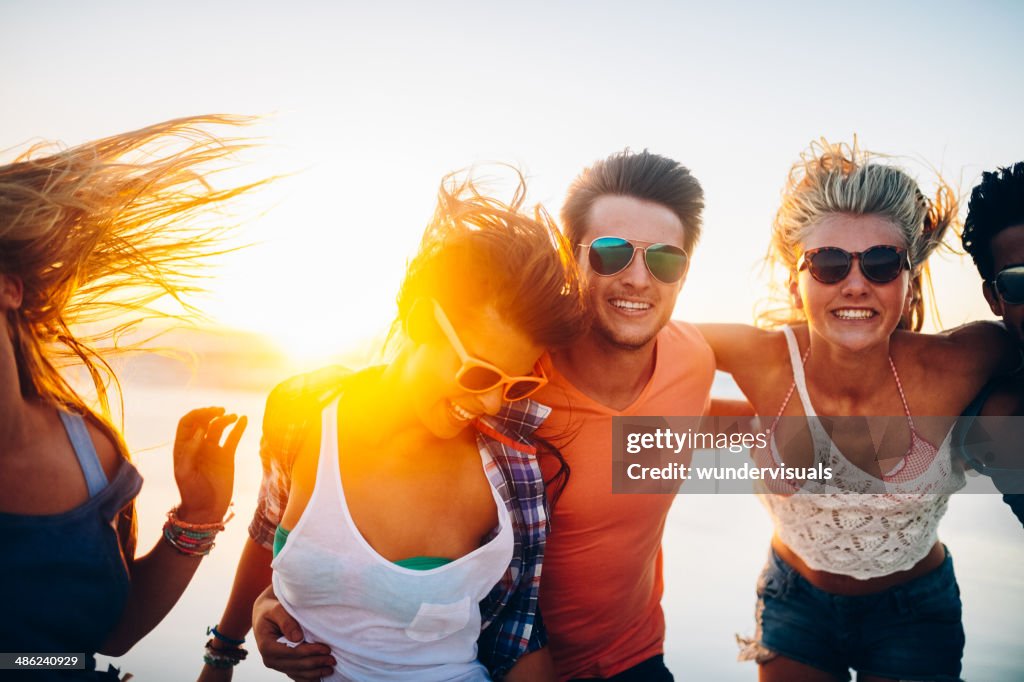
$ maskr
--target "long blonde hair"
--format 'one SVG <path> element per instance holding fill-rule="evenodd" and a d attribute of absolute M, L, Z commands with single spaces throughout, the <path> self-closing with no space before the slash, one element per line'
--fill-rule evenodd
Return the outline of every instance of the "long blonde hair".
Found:
<path fill-rule="evenodd" d="M 812 143 L 790 170 L 780 207 L 773 222 L 771 242 L 767 259 L 769 265 L 784 272 L 786 277 L 772 277 L 774 307 L 770 304 L 758 316 L 759 323 L 768 327 L 803 322 L 803 312 L 789 302 L 788 285 L 796 270 L 801 244 L 818 223 L 830 214 L 877 215 L 891 222 L 905 239 L 913 271 L 911 275 L 911 302 L 899 326 L 919 331 L 923 325 L 925 304 L 924 287 L 932 288 L 926 260 L 943 242 L 944 236 L 957 217 L 957 192 L 939 175 L 935 195 L 930 199 L 925 196 L 914 179 L 901 168 L 879 162 L 882 156 L 859 149 L 855 139 L 853 145 L 833 144 L 822 138 Z"/>
<path fill-rule="evenodd" d="M 201 212 L 219 205 L 265 181 L 216 190 L 208 181 L 210 175 L 226 168 L 224 161 L 249 144 L 238 138 L 217 137 L 206 129 L 212 126 L 239 126 L 249 120 L 220 114 L 176 119 L 62 150 L 46 143 L 36 144 L 8 165 L 0 166 L 0 272 L 23 283 L 23 305 L 7 315 L 22 397 L 84 414 L 107 432 L 125 458 L 129 453 L 112 421 L 108 388 L 112 384 L 120 400 L 118 379 L 95 345 L 146 318 L 162 315 L 150 305 L 168 296 L 190 310 L 183 296 L 198 290 L 196 277 L 205 257 L 224 251 L 224 226 L 204 226 L 196 220 Z M 100 409 L 94 411 L 62 374 L 61 366 L 69 363 L 83 366 L 90 375 Z M 76 335 L 75 325 L 90 323 L 94 332 Z M 122 521 L 132 522 L 133 515 L 129 509 Z M 126 556 L 130 561 L 134 547 L 126 547 Z"/>

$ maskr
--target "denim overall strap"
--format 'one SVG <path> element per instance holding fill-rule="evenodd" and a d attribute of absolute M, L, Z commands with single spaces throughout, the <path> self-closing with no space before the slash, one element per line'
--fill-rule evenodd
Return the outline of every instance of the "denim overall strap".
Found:
<path fill-rule="evenodd" d="M 5 618 L 0 619 L 0 648 L 16 651 L 56 652 L 80 652 L 88 657 L 100 648 L 118 623 L 124 610 L 130 588 L 129 574 L 113 522 L 117 515 L 138 493 L 142 483 L 141 476 L 130 462 L 121 459 L 116 473 L 107 481 L 82 417 L 61 413 L 61 418 L 80 463 L 91 497 L 72 509 L 52 514 L 28 515 L 0 513 L 0 534 L 9 550 L 4 554 L 0 592 Z M 97 679 L 94 674 L 73 675 L 68 679 Z M 55 674 L 39 678 L 54 679 Z"/>
<path fill-rule="evenodd" d="M 108 480 L 101 465 L 84 420 L 80 415 L 60 411 L 59 413 L 78 460 L 86 481 L 90 498 L 94 496 L 107 486 Z"/>

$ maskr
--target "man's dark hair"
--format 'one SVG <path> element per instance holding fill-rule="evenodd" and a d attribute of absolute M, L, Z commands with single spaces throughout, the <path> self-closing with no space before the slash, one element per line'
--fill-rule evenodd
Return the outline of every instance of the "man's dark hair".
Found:
<path fill-rule="evenodd" d="M 704 195 L 700 185 L 687 168 L 676 161 L 647 151 L 635 153 L 627 149 L 597 162 L 582 172 L 571 185 L 561 212 L 561 216 L 566 237 L 572 245 L 579 244 L 586 229 L 586 218 L 595 201 L 602 196 L 611 195 L 626 196 L 662 205 L 670 209 L 679 219 L 683 226 L 683 249 L 690 255 L 700 236 Z"/>
<path fill-rule="evenodd" d="M 1013 166 L 1001 168 L 994 172 L 984 172 L 981 181 L 972 191 L 962 237 L 963 247 L 972 257 L 982 277 L 987 281 L 994 277 L 994 261 L 990 246 L 992 239 L 1003 230 L 1018 225 L 1024 225 L 1024 162 L 1017 162 Z"/>

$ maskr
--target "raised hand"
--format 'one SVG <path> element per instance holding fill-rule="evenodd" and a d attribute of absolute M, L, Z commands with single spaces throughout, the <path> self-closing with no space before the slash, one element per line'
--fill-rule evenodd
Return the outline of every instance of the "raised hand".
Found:
<path fill-rule="evenodd" d="M 181 496 L 181 504 L 178 511 L 178 517 L 185 521 L 193 523 L 211 523 L 221 521 L 230 505 L 233 488 L 235 451 L 247 424 L 247 418 L 225 413 L 224 407 L 209 407 L 190 411 L 179 421 L 173 451 L 175 479 Z M 221 446 L 221 439 L 225 428 L 237 421 Z"/>

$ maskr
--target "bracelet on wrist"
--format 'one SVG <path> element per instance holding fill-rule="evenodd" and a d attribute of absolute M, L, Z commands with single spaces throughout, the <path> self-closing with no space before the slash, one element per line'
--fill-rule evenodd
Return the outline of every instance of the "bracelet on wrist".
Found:
<path fill-rule="evenodd" d="M 205 524 L 195 524 L 183 521 L 178 516 L 178 507 L 176 506 L 169 511 L 163 529 L 163 536 L 171 546 L 179 552 L 188 556 L 201 557 L 208 555 L 214 546 L 216 534 L 225 528 L 224 523 L 232 517 L 230 516 L 222 522 Z"/>
<path fill-rule="evenodd" d="M 186 536 L 177 528 L 169 522 L 163 527 L 163 536 L 166 541 L 180 553 L 188 556 L 201 557 L 207 556 L 215 545 L 214 538 L 217 533 L 213 532 L 206 536 L 198 538 Z"/>
<path fill-rule="evenodd" d="M 204 663 L 215 668 L 230 668 L 235 666 L 247 657 L 248 651 L 240 646 L 233 646 L 229 648 L 214 648 L 213 644 L 214 640 L 212 637 L 205 645 L 205 652 L 203 657 Z"/>
<path fill-rule="evenodd" d="M 241 639 L 234 639 L 222 633 L 217 629 L 219 624 L 206 627 L 206 634 L 211 636 L 217 640 L 233 646 L 238 647 L 245 643 L 244 637 Z"/>

